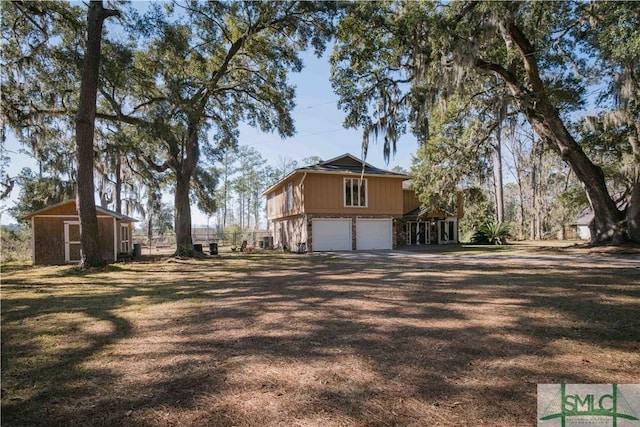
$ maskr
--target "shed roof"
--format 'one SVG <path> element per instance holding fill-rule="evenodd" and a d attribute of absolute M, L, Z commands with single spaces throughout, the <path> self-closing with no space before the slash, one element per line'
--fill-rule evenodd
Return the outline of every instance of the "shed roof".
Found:
<path fill-rule="evenodd" d="M 75 205 L 75 200 L 68 200 L 44 208 L 29 214 L 22 217 L 22 219 L 28 219 L 35 216 L 41 215 L 45 215 L 47 212 L 66 205 L 71 204 Z M 114 217 L 119 220 L 137 222 L 138 220 L 128 216 L 96 205 L 96 211 L 103 214 Z"/>

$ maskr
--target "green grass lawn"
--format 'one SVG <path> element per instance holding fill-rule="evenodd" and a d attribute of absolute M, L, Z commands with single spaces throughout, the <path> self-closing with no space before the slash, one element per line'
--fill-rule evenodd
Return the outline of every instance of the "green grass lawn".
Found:
<path fill-rule="evenodd" d="M 4 266 L 2 274 L 2 426 L 101 425 L 219 425 L 224 426 L 329 425 L 536 425 L 536 383 L 640 383 L 640 266 L 633 255 L 607 255 L 519 246 L 496 248 L 458 247 L 432 253 L 402 256 L 287 255 L 268 252 L 192 260 L 166 259 L 111 265 L 104 270 L 81 272 L 71 266 L 44 267 Z"/>

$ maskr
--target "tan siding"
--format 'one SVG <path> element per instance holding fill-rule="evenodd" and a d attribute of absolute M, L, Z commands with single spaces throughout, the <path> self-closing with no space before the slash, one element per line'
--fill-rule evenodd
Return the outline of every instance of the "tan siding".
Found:
<path fill-rule="evenodd" d="M 269 220 L 295 215 L 301 214 L 303 206 L 302 180 L 304 175 L 300 173 L 294 175 L 290 178 L 282 183 L 268 194 L 268 201 L 269 205 L 267 214 Z M 292 196 L 293 198 L 292 209 L 289 209 L 288 196 L 288 190 L 289 184 L 292 184 Z"/>
<path fill-rule="evenodd" d="M 419 207 L 420 207 L 420 203 L 416 195 L 414 190 L 403 190 L 403 213 L 407 213 Z"/>
<path fill-rule="evenodd" d="M 35 216 L 34 221 L 35 236 L 34 239 L 34 264 L 61 264 L 65 262 L 64 221 L 78 221 L 78 217 L 45 217 Z M 98 218 L 98 226 L 103 258 L 108 261 L 114 261 L 114 240 L 113 218 Z"/>
<path fill-rule="evenodd" d="M 306 244 L 308 240 L 307 231 L 307 224 L 303 216 L 296 216 L 274 221 L 274 239 L 277 246 L 293 251 L 297 249 L 297 245 L 302 243 Z"/>
<path fill-rule="evenodd" d="M 44 215 L 70 215 L 77 216 L 78 214 L 76 209 L 75 202 L 71 202 L 63 205 L 52 208 L 42 213 Z"/>
<path fill-rule="evenodd" d="M 106 260 L 114 260 L 114 247 L 113 243 L 114 237 L 114 218 L 98 218 L 98 231 L 100 239 L 101 249 L 102 253 L 102 257 Z"/>
<path fill-rule="evenodd" d="M 34 263 L 39 264 L 53 264 L 64 263 L 65 259 L 64 244 L 64 220 L 59 218 L 52 218 L 34 217 L 34 228 L 36 231 L 34 235 Z"/>
<path fill-rule="evenodd" d="M 308 214 L 337 214 L 342 213 L 350 215 L 368 215 L 373 214 L 402 215 L 402 179 L 371 176 L 366 177 L 367 183 L 367 207 L 344 207 L 344 178 L 353 178 L 354 175 L 309 174 L 304 181 L 305 197 L 304 212 Z"/>

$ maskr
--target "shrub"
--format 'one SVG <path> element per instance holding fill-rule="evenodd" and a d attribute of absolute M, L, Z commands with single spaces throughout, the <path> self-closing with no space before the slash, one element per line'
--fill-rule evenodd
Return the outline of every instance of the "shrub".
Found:
<path fill-rule="evenodd" d="M 501 245 L 506 244 L 507 240 L 510 236 L 510 230 L 508 225 L 504 223 L 487 223 L 479 228 L 475 233 L 472 239 L 472 244 Z"/>
<path fill-rule="evenodd" d="M 1 262 L 6 263 L 16 261 L 27 261 L 31 259 L 31 230 L 27 227 L 2 226 L 0 230 L 1 234 Z"/>

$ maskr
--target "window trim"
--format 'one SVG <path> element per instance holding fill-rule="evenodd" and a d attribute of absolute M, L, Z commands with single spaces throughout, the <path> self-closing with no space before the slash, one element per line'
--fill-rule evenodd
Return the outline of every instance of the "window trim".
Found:
<path fill-rule="evenodd" d="M 368 187 L 367 178 L 362 179 L 358 178 L 345 177 L 343 180 L 343 206 L 346 208 L 368 208 Z M 362 195 L 360 183 L 364 184 L 364 205 L 359 204 L 357 205 L 353 205 L 353 182 L 356 181 L 359 183 L 358 188 L 358 200 L 360 203 L 360 196 Z M 351 200 L 352 204 L 350 205 L 347 204 L 347 189 L 346 191 L 347 183 L 348 179 L 351 183 Z"/>

